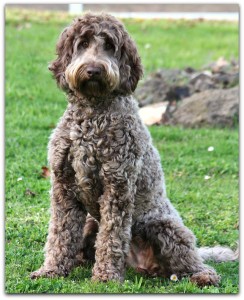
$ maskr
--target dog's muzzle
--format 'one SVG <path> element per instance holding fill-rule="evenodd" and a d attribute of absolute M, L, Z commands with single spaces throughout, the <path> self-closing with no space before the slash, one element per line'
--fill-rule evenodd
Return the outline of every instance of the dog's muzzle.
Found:
<path fill-rule="evenodd" d="M 111 61 L 107 62 L 91 63 L 83 63 L 75 61 L 68 66 L 65 72 L 65 78 L 68 83 L 71 90 L 76 91 L 86 96 L 96 96 L 94 97 L 104 96 L 109 94 L 118 86 L 119 82 L 119 71 L 117 67 L 113 67 Z"/>

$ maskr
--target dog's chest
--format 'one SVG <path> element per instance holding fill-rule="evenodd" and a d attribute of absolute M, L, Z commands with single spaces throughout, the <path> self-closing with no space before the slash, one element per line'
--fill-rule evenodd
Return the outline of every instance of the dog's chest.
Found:
<path fill-rule="evenodd" d="M 84 171 L 94 172 L 99 169 L 99 166 L 105 158 L 109 156 L 108 152 L 111 147 L 111 135 L 109 131 L 111 126 L 110 121 L 108 116 L 92 114 L 91 115 L 87 114 L 87 115 L 82 114 L 79 119 L 74 119 L 70 129 L 70 139 L 72 142 L 71 150 L 73 158 L 75 170 L 80 171 L 80 167 L 83 167 Z"/>
<path fill-rule="evenodd" d="M 114 150 L 112 143 L 113 138 L 111 132 L 111 119 L 107 116 L 91 114 L 81 114 L 78 119 L 75 117 L 70 129 L 70 134 L 71 146 L 69 155 L 75 174 L 75 178 L 77 185 L 81 191 L 80 195 L 81 195 L 80 199 L 86 207 L 90 214 L 97 218 L 99 214 L 98 198 L 103 194 L 103 185 L 100 172 L 103 162 L 109 158 Z"/>
<path fill-rule="evenodd" d="M 89 109 L 83 112 L 79 110 L 73 114 L 72 118 L 73 120 L 70 127 L 69 137 L 72 144 L 72 153 L 77 164 L 84 166 L 86 170 L 92 171 L 96 171 L 102 163 L 106 162 L 111 159 L 112 155 L 118 153 L 122 145 L 124 145 L 129 134 L 128 130 L 127 130 L 130 125 L 125 125 L 125 118 L 122 114 L 116 113 L 101 112 Z"/>

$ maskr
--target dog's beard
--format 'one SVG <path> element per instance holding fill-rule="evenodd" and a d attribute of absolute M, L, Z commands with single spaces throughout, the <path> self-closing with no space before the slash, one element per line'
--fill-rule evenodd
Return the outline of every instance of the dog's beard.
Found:
<path fill-rule="evenodd" d="M 99 79 L 89 79 L 87 80 L 80 80 L 80 82 L 78 84 L 78 89 L 80 93 L 86 95 L 84 96 L 96 97 L 103 96 L 108 94 L 111 92 L 108 85 L 103 80 Z"/>
<path fill-rule="evenodd" d="M 71 90 L 79 92 L 79 93 L 88 97 L 102 97 L 108 95 L 118 86 L 119 82 L 119 71 L 117 67 L 112 68 L 112 64 L 104 62 L 101 64 L 102 74 L 99 76 L 89 77 L 86 72 L 87 64 L 78 64 L 75 62 L 69 65 L 66 70 L 65 75 L 66 80 L 68 83 Z"/>

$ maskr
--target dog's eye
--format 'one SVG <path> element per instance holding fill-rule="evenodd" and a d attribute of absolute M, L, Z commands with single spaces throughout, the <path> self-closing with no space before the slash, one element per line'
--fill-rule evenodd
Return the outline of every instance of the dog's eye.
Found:
<path fill-rule="evenodd" d="M 87 48 L 89 45 L 88 41 L 83 41 L 82 43 L 82 47 L 85 48 Z"/>
<path fill-rule="evenodd" d="M 104 48 L 105 46 L 105 50 L 109 50 L 113 49 L 113 45 L 109 42 L 106 42 Z"/>
<path fill-rule="evenodd" d="M 83 41 L 78 45 L 78 49 L 82 49 L 83 47 L 83 49 L 88 48 L 89 44 L 90 43 L 86 40 L 84 41 Z"/>

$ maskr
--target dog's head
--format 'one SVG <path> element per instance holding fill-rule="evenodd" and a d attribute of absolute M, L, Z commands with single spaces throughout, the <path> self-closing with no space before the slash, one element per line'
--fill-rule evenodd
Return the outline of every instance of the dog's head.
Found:
<path fill-rule="evenodd" d="M 126 31 L 122 23 L 112 16 L 105 14 L 96 15 L 88 13 L 81 17 L 76 19 L 73 23 L 62 32 L 58 41 L 56 49 L 57 51 L 57 59 L 52 62 L 49 67 L 57 81 L 59 87 L 67 92 L 74 91 L 89 97 L 96 97 L 105 96 L 115 92 L 121 94 L 131 94 L 135 89 L 139 80 L 143 74 L 141 62 L 135 44 Z"/>

